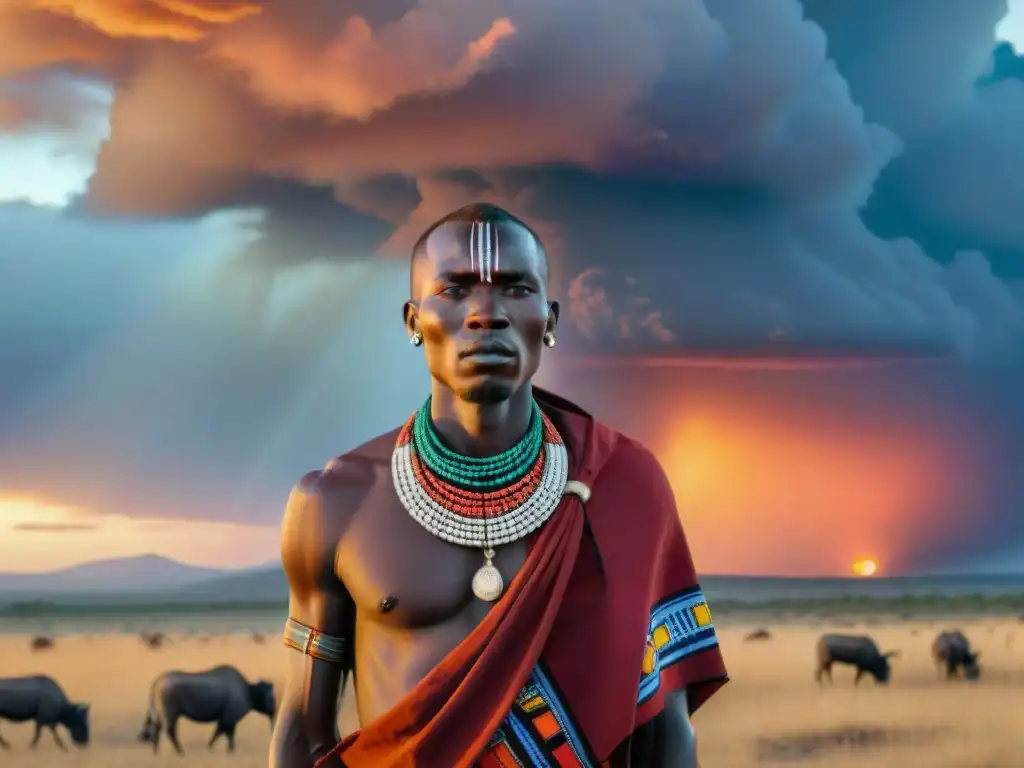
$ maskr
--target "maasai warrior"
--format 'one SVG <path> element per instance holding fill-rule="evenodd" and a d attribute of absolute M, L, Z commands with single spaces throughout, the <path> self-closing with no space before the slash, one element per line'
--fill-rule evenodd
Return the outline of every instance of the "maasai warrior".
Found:
<path fill-rule="evenodd" d="M 573 404 L 530 385 L 545 348 L 555 348 L 558 306 L 547 298 L 547 257 L 538 236 L 520 220 L 494 206 L 478 204 L 459 209 L 430 228 L 415 246 L 411 266 L 411 298 L 403 311 L 412 346 L 422 347 L 432 379 L 431 395 L 401 428 L 371 441 L 301 479 L 290 498 L 283 523 L 282 557 L 291 590 L 285 635 L 291 667 L 270 748 L 273 768 L 510 768 L 514 766 L 564 768 L 696 766 L 696 750 L 690 715 L 727 680 L 725 667 L 665 474 L 648 449 L 604 425 Z M 361 729 L 339 742 L 336 705 L 351 672 Z"/>

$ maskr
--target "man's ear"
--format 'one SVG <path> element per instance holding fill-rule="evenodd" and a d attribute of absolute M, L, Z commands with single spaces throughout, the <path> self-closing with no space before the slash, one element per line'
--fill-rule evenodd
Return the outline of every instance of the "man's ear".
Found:
<path fill-rule="evenodd" d="M 553 333 L 555 330 L 559 321 L 560 307 L 558 301 L 550 301 L 549 305 L 548 322 L 547 320 L 546 332 Z"/>
<path fill-rule="evenodd" d="M 403 322 L 410 336 L 418 330 L 418 309 L 413 301 L 407 301 L 403 306 Z"/>

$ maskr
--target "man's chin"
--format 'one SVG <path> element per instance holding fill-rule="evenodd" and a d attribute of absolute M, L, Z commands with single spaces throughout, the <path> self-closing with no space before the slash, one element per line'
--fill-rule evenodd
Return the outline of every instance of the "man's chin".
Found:
<path fill-rule="evenodd" d="M 483 379 L 473 382 L 461 390 L 460 397 L 463 401 L 481 405 L 497 404 L 508 400 L 515 392 L 514 382 L 500 379 Z"/>

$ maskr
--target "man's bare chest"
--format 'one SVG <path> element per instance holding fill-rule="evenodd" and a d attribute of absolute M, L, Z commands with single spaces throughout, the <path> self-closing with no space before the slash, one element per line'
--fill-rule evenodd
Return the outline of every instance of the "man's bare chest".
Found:
<path fill-rule="evenodd" d="M 469 610 L 482 617 L 489 606 L 474 595 L 471 586 L 474 574 L 485 563 L 482 551 L 450 544 L 437 537 L 414 520 L 398 500 L 389 475 L 380 474 L 363 500 L 337 545 L 335 556 L 335 573 L 343 581 L 361 616 L 398 628 L 424 627 L 445 622 Z M 495 562 L 507 586 L 526 559 L 526 543 L 519 542 L 498 549 Z"/>

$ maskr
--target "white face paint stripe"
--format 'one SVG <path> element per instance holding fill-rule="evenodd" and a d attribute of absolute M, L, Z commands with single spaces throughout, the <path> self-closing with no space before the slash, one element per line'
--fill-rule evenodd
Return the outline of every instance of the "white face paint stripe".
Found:
<path fill-rule="evenodd" d="M 483 223 L 479 222 L 474 225 L 475 246 L 478 257 L 478 268 L 481 281 L 486 279 L 486 255 L 483 250 Z"/>
<path fill-rule="evenodd" d="M 492 222 L 473 222 L 470 229 L 469 244 L 470 268 L 477 271 L 482 281 L 493 282 L 493 272 L 498 268 L 499 256 L 498 231 L 496 223 Z"/>
<path fill-rule="evenodd" d="M 485 250 L 484 245 L 485 231 L 487 226 L 486 222 L 480 222 L 477 227 L 477 247 L 480 260 L 480 276 L 483 281 L 489 281 L 488 270 L 488 255 Z"/>
<path fill-rule="evenodd" d="M 492 247 L 492 234 L 493 224 L 487 223 L 485 226 L 485 246 L 484 250 L 487 255 L 487 280 L 488 282 L 492 281 L 492 256 L 493 252 Z"/>

